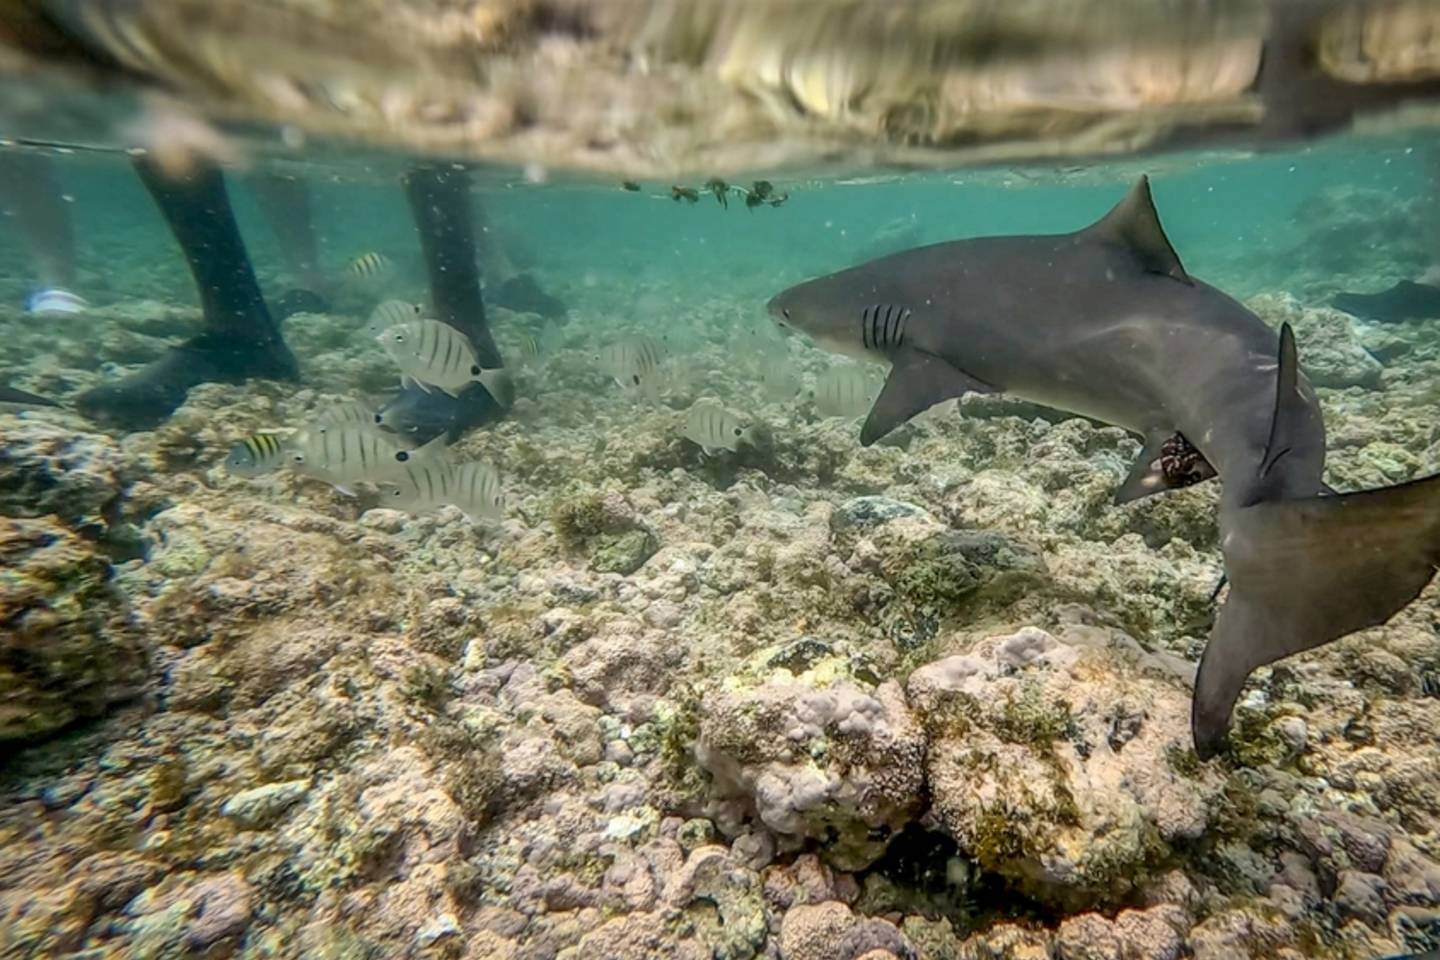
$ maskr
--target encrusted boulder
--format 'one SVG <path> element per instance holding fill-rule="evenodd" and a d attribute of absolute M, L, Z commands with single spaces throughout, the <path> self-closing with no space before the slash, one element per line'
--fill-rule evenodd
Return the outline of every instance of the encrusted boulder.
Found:
<path fill-rule="evenodd" d="M 1293 326 L 1297 340 L 1297 348 L 1303 371 L 1312 384 L 1323 387 L 1342 388 L 1357 386 L 1376 389 L 1384 367 L 1364 346 L 1349 315 L 1332 307 L 1306 308 L 1289 295 L 1265 294 L 1249 300 L 1249 305 L 1263 320 L 1275 327 L 1287 322 Z"/>
<path fill-rule="evenodd" d="M 979 642 L 971 651 L 920 667 L 908 679 L 909 704 L 929 734 L 927 764 L 933 818 L 982 869 L 1002 875 L 1031 896 L 1069 907 L 1123 897 L 1146 867 L 1165 859 L 1173 842 L 1198 838 L 1208 827 L 1219 804 L 1221 778 L 1197 762 L 1189 746 L 1189 693 L 1162 662 L 1154 662 L 1126 637 L 1079 626 L 1069 628 L 1068 643 L 1034 627 Z"/>
<path fill-rule="evenodd" d="M 103 526 L 122 493 L 126 465 L 119 446 L 110 438 L 100 434 L 78 433 L 73 429 L 46 421 L 0 415 L 0 513 L 13 516 L 36 517 L 54 514 L 65 524 L 77 527 Z"/>
<path fill-rule="evenodd" d="M 883 853 L 891 835 L 919 813 L 925 751 L 924 734 L 909 712 L 899 685 L 892 680 L 877 685 L 855 676 L 842 658 L 831 656 L 793 670 L 776 666 L 733 681 L 703 697 L 696 754 L 701 765 L 711 772 L 721 793 L 747 799 L 766 828 L 783 837 L 821 839 L 825 856 L 840 869 L 855 870 L 870 864 Z M 756 657 L 757 665 L 772 662 L 773 650 Z"/>
<path fill-rule="evenodd" d="M 74 722 L 99 715 L 109 704 L 137 693 L 147 677 L 148 657 L 141 633 L 133 626 L 126 597 L 110 583 L 110 565 L 91 545 L 51 519 L 0 518 L 0 675 L 0 741 L 31 739 L 50 734 Z"/>

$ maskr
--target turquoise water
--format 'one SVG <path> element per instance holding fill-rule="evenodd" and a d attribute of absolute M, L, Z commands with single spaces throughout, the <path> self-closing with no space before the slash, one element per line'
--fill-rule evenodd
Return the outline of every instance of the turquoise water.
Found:
<path fill-rule="evenodd" d="M 1267 326 L 1293 325 L 1330 439 L 1327 483 L 1341 493 L 1392 486 L 1440 473 L 1440 319 L 1373 323 L 1326 306 L 1338 291 L 1377 292 L 1439 263 L 1432 137 L 1345 137 L 1256 153 L 1173 154 L 1080 166 L 837 174 L 757 171 L 790 196 L 782 207 L 674 203 L 667 181 L 628 191 L 612 180 L 476 167 L 469 194 L 495 245 L 569 308 L 562 319 L 488 305 L 519 399 L 500 417 L 456 436 L 445 456 L 493 468 L 506 503 L 495 515 L 387 507 L 384 474 L 345 484 L 282 463 L 249 477 L 222 464 L 256 434 L 300 450 L 340 402 L 375 411 L 397 391 L 399 369 L 362 330 L 378 302 L 430 298 L 399 159 L 274 165 L 309 183 L 328 303 L 284 321 L 299 377 L 200 384 L 157 423 L 127 430 L 77 412 L 79 393 L 144 368 L 201 328 L 200 299 L 173 238 L 127 161 L 84 152 L 54 157 L 75 234 L 81 314 L 40 318 L 22 310 L 38 279 L 12 216 L 0 239 L 0 383 L 53 397 L 61 406 L 0 412 L 0 957 L 776 958 L 794 960 L 1008 957 L 1381 957 L 1440 947 L 1439 597 L 1432 585 L 1384 624 L 1255 673 L 1219 758 L 1200 760 L 1190 734 L 1191 691 L 1225 571 L 1217 481 L 1119 506 L 1111 499 L 1142 449 L 1124 430 L 1006 396 L 943 403 L 872 447 L 858 436 L 884 367 L 864 367 L 865 404 L 828 417 L 817 394 L 848 362 L 774 328 L 765 303 L 784 288 L 876 256 L 961 237 L 1072 232 L 1100 218 L 1147 171 L 1164 228 L 1189 273 L 1238 297 Z M 246 182 L 254 171 L 225 171 L 241 235 L 271 303 L 298 280 Z M 694 439 L 686 412 L 719 402 L 747 429 L 733 450 Z M 660 374 L 635 360 L 636 390 L 606 364 L 616 345 L 656 350 Z M 1431 540 L 1397 534 L 1373 553 L 1377 567 L 1413 544 L 1424 567 Z M 346 265 L 372 251 L 392 261 L 378 279 L 356 278 Z M 1428 532 L 1434 511 L 1415 509 L 1404 533 Z M 1326 550 L 1359 555 L 1361 535 Z M 795 389 L 771 392 L 779 368 Z"/>
<path fill-rule="evenodd" d="M 739 200 L 726 212 L 707 194 L 697 206 L 669 201 L 669 182 L 646 182 L 642 193 L 627 193 L 611 183 L 560 177 L 559 182 L 532 183 L 519 171 L 484 171 L 476 195 L 512 245 L 518 245 L 561 285 L 578 286 L 588 274 L 666 280 L 708 295 L 747 294 L 760 301 L 784 285 L 852 263 L 885 245 L 887 231 L 903 246 L 972 236 L 1069 232 L 1100 217 L 1135 176 L 1150 170 L 1164 225 L 1191 272 L 1243 296 L 1295 279 L 1287 259 L 1264 254 L 1304 247 L 1315 207 L 1327 191 L 1374 190 L 1399 206 L 1428 196 L 1427 139 L 1395 136 L 1335 141 L 1250 155 L 1167 155 L 1108 166 L 980 170 L 817 179 L 762 172 L 792 194 L 784 208 L 747 211 Z M 152 288 L 182 301 L 189 280 L 148 198 L 123 160 L 81 154 L 58 159 L 80 244 L 82 269 L 94 270 L 119 295 L 149 295 Z M 303 165 L 280 165 L 311 183 L 320 243 L 333 269 L 372 248 L 391 254 L 418 281 L 421 272 L 413 229 L 392 159 L 381 172 L 357 165 L 306 172 Z M 230 178 L 236 213 L 253 258 L 262 270 L 284 271 L 285 264 L 240 172 Z M 1378 287 L 1403 275 L 1407 263 L 1374 276 L 1375 252 L 1352 250 L 1353 271 L 1339 255 L 1340 274 L 1370 274 Z M 0 238 L 11 280 L 24 282 L 24 241 L 12 230 Z M 146 253 L 143 277 L 102 276 L 136 250 Z"/>

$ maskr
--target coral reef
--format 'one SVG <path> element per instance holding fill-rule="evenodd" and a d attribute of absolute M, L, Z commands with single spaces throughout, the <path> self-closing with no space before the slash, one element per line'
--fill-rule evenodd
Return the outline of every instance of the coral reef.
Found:
<path fill-rule="evenodd" d="M 145 684 L 148 662 L 147 644 L 133 622 L 127 596 L 112 583 L 109 562 L 89 544 L 51 518 L 25 519 L 0 516 L 0 681 L 0 742 L 31 739 L 51 734 L 79 720 L 97 717 L 112 703 L 137 695 Z"/>
<path fill-rule="evenodd" d="M 1215 482 L 1115 508 L 1110 498 L 1140 449 L 1126 432 L 990 396 L 939 407 L 869 449 L 857 446 L 855 422 L 818 417 L 810 398 L 761 399 L 755 358 L 783 350 L 808 384 L 830 359 L 747 329 L 757 345 L 737 350 L 735 300 L 694 296 L 669 329 L 673 374 L 656 401 L 615 389 L 590 360 L 598 337 L 621 336 L 636 285 L 602 279 L 568 300 L 572 322 L 549 330 L 548 354 L 516 372 L 521 394 L 509 419 L 463 439 L 458 454 L 499 464 L 513 508 L 503 521 L 476 527 L 452 512 L 412 517 L 283 473 L 242 481 L 219 467 L 229 445 L 254 431 L 296 424 L 326 404 L 391 385 L 387 366 L 355 335 L 359 307 L 293 318 L 286 333 L 306 369 L 306 385 L 204 385 L 155 432 L 107 438 L 63 410 L 0 415 L 0 595 L 6 736 L 18 736 L 0 773 L 0 954 L 7 956 L 591 958 L 988 958 L 1371 957 L 1440 946 L 1439 654 L 1434 587 L 1386 625 L 1258 673 L 1239 706 L 1229 753 L 1205 765 L 1188 749 L 1189 686 L 1220 579 Z M 1272 322 L 1291 321 L 1327 412 L 1330 483 L 1342 490 L 1400 482 L 1440 467 L 1439 324 L 1381 332 L 1312 304 L 1266 295 L 1252 302 Z M 0 307 L 0 323 L 33 362 L 4 369 L 26 388 L 63 394 L 93 384 L 108 364 L 138 363 L 183 331 L 193 312 L 135 301 L 95 311 L 92 340 L 46 338 Z M 684 410 L 699 395 L 733 398 L 755 429 L 755 443 L 708 458 L 679 435 Z M 541 331 L 537 318 L 495 309 L 498 337 Z"/>
<path fill-rule="evenodd" d="M 750 799 L 762 824 L 784 842 L 807 838 L 823 841 L 828 860 L 847 871 L 866 867 L 883 853 L 890 835 L 918 815 L 926 742 L 895 681 L 876 685 L 857 678 L 846 659 L 831 656 L 800 665 L 785 650 L 760 652 L 756 684 L 747 688 L 734 681 L 704 698 L 696 752 L 697 759 L 715 778 L 721 789 Z"/>

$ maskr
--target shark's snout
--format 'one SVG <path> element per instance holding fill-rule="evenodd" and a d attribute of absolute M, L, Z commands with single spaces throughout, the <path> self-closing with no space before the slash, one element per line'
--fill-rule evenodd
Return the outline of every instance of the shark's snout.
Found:
<path fill-rule="evenodd" d="M 771 318 L 782 331 L 788 334 L 795 332 L 792 324 L 790 311 L 784 302 L 784 293 L 771 298 L 767 304 L 767 310 Z"/>

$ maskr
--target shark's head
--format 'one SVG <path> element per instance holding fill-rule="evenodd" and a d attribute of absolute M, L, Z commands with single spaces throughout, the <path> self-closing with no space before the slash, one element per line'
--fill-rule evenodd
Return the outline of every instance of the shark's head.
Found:
<path fill-rule="evenodd" d="M 774 322 L 787 333 L 796 332 L 806 335 L 824 350 L 863 359 L 877 359 L 862 342 L 861 313 L 867 301 L 856 290 L 849 271 L 810 280 L 784 290 L 769 301 L 767 309 Z"/>

